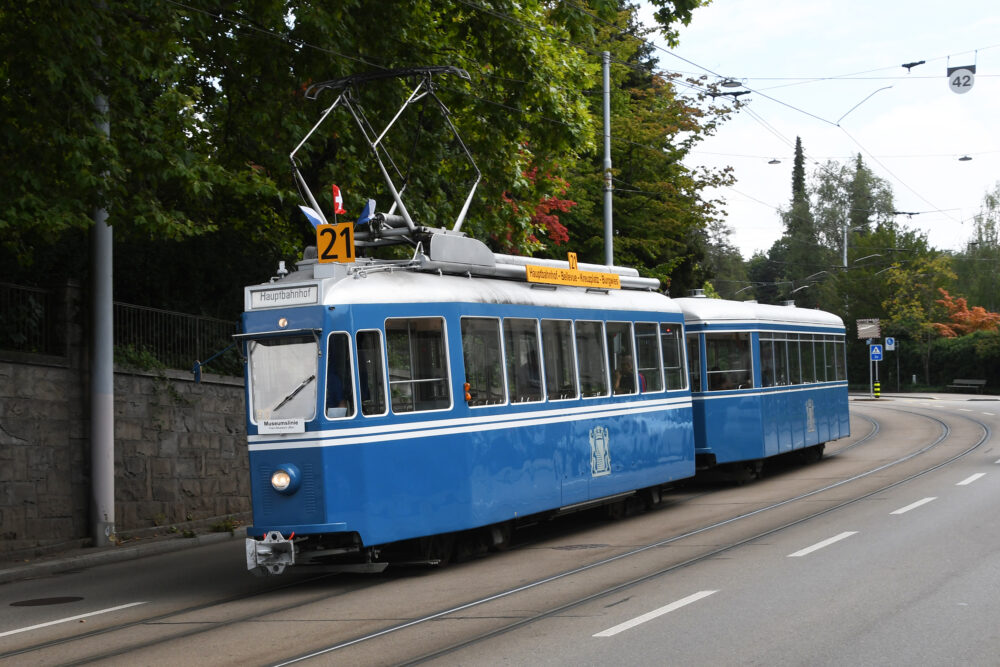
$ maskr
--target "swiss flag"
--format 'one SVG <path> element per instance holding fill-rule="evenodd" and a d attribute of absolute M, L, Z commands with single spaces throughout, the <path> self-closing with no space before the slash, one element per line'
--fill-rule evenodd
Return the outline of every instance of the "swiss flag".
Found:
<path fill-rule="evenodd" d="M 336 184 L 332 184 L 332 194 L 335 214 L 344 214 L 347 212 L 343 207 L 343 199 L 339 188 Z"/>

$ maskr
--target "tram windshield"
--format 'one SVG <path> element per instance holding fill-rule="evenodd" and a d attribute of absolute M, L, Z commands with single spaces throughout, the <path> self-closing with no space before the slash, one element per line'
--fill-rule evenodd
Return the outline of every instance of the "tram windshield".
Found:
<path fill-rule="evenodd" d="M 315 417 L 317 400 L 318 344 L 313 336 L 293 336 L 287 337 L 253 340 L 249 342 L 248 357 L 251 391 L 252 413 L 256 421 L 281 418 L 292 418 L 310 420 Z"/>

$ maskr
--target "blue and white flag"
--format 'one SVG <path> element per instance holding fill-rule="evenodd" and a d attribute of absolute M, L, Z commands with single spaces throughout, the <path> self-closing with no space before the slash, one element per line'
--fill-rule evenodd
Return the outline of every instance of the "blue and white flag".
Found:
<path fill-rule="evenodd" d="M 309 207 L 300 205 L 300 208 L 315 228 L 325 223 L 320 213 Z"/>

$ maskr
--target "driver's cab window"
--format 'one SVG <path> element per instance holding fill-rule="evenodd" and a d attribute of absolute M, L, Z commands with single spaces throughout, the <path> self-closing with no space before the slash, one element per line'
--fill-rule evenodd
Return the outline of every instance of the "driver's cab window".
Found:
<path fill-rule="evenodd" d="M 346 333 L 339 332 L 330 334 L 327 345 L 325 414 L 328 419 L 336 419 L 352 417 L 355 411 L 353 371 L 352 356 L 350 346 L 350 336 Z"/>

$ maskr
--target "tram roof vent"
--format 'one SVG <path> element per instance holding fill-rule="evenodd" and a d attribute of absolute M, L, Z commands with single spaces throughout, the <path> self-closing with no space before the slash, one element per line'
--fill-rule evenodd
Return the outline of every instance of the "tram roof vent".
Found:
<path fill-rule="evenodd" d="M 704 289 L 693 289 L 688 291 L 688 297 L 701 298 L 706 298 Z"/>
<path fill-rule="evenodd" d="M 793 300 L 787 300 L 782 302 L 782 305 L 788 307 L 796 307 L 795 301 Z"/>

